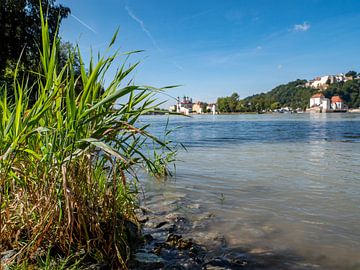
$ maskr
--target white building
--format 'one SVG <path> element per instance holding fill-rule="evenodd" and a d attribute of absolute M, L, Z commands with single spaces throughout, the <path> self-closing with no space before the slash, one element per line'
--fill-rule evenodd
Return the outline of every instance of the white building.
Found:
<path fill-rule="evenodd" d="M 177 110 L 177 105 L 173 105 L 169 107 L 169 112 L 176 112 Z"/>
<path fill-rule="evenodd" d="M 188 115 L 193 112 L 192 111 L 193 103 L 191 98 L 184 96 L 182 100 L 180 102 L 180 98 L 178 96 L 176 107 L 176 111 L 177 113 L 181 113 L 187 115 Z"/>
<path fill-rule="evenodd" d="M 311 87 L 317 89 L 327 89 L 331 83 L 332 84 L 338 82 L 344 82 L 348 80 L 348 78 L 342 73 L 341 73 L 337 75 L 328 75 L 320 77 L 317 77 L 312 80 L 308 81 L 305 85 L 307 87 Z"/>
<path fill-rule="evenodd" d="M 317 93 L 310 98 L 310 110 L 313 111 L 325 112 L 329 110 L 330 110 L 330 100 L 320 93 Z"/>
<path fill-rule="evenodd" d="M 337 111 L 337 112 L 341 111 L 343 112 L 347 111 L 348 108 L 344 102 L 344 100 L 339 96 L 332 96 L 331 100 L 327 98 L 321 93 L 317 93 L 310 98 L 310 107 L 309 111 L 312 112 L 332 112 Z"/>
<path fill-rule="evenodd" d="M 208 104 L 206 108 L 206 109 L 211 111 L 213 113 L 211 114 L 216 114 L 216 112 L 217 108 L 216 103 L 211 103 L 213 104 Z"/>
<path fill-rule="evenodd" d="M 331 99 L 331 108 L 334 110 L 346 110 L 347 108 L 345 104 L 344 105 L 344 100 L 339 96 L 333 96 Z"/>
<path fill-rule="evenodd" d="M 327 88 L 329 84 L 334 84 L 332 83 L 336 82 L 336 77 L 331 75 L 327 75 L 327 76 L 318 77 L 312 82 L 311 87 L 318 89 L 323 89 Z"/>

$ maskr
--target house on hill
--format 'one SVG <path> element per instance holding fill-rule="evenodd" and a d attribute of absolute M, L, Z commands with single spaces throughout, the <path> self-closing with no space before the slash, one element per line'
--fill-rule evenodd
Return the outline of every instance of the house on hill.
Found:
<path fill-rule="evenodd" d="M 325 112 L 329 110 L 330 108 L 330 100 L 327 98 L 321 93 L 317 93 L 310 98 L 310 111 L 317 112 Z"/>
<path fill-rule="evenodd" d="M 347 110 L 347 106 L 345 104 L 343 99 L 339 96 L 332 96 L 331 100 L 327 98 L 321 93 L 317 93 L 310 98 L 310 106 L 309 111 L 312 112 L 324 113 L 329 112 L 344 112 Z"/>
<path fill-rule="evenodd" d="M 331 107 L 334 111 L 338 110 L 342 111 L 343 110 L 347 110 L 347 106 L 345 104 L 343 99 L 339 96 L 333 96 L 331 99 Z"/>
<path fill-rule="evenodd" d="M 329 85 L 333 84 L 337 82 L 345 82 L 350 79 L 347 77 L 342 73 L 341 74 L 335 75 L 328 75 L 320 77 L 317 77 L 312 80 L 308 81 L 305 85 L 306 87 L 310 87 L 315 89 L 326 90 L 329 86 Z"/>

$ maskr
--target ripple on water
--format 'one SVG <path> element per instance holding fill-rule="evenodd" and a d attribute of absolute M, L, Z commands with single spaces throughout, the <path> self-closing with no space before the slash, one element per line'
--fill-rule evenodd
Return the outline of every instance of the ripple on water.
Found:
<path fill-rule="evenodd" d="M 201 204 L 201 211 L 215 212 L 212 226 L 207 226 L 204 233 L 222 232 L 227 240 L 234 245 L 245 245 L 252 249 L 266 250 L 284 252 L 288 250 L 302 257 L 304 264 L 319 264 L 324 269 L 355 269 L 360 263 L 359 253 L 360 247 L 360 177 L 360 115 L 339 114 L 315 115 L 305 114 L 301 115 L 202 116 L 189 119 L 176 118 L 171 125 L 184 127 L 173 138 L 184 142 L 189 151 L 178 154 L 182 162 L 177 163 L 176 181 L 167 183 L 170 192 L 179 190 L 185 194 L 188 202 L 195 201 Z M 150 118 L 158 129 L 163 128 L 163 123 L 157 118 Z"/>

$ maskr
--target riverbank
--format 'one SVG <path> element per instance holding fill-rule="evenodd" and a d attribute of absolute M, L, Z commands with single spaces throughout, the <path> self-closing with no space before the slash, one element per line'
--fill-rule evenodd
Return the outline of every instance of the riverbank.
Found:
<path fill-rule="evenodd" d="M 303 269 L 319 269 L 318 265 L 313 265 L 304 262 L 303 258 L 290 252 L 280 254 L 272 251 L 259 248 L 235 247 L 230 244 L 220 228 L 217 233 L 209 232 L 208 228 L 213 225 L 216 216 L 211 211 L 207 211 L 202 204 L 190 202 L 186 195 L 178 193 L 172 193 L 154 194 L 150 199 L 147 204 L 139 209 L 138 214 L 139 220 L 142 225 L 143 241 L 135 252 L 129 265 L 129 269 L 227 269 L 277 269 L 281 270 L 290 269 L 298 270 Z"/>
<path fill-rule="evenodd" d="M 128 270 L 141 270 L 164 269 L 171 270 L 199 269 L 228 270 L 233 269 L 294 270 L 319 269 L 319 265 L 312 265 L 303 262 L 303 258 L 291 253 L 277 254 L 269 250 L 258 248 L 234 247 L 230 244 L 220 228 L 218 232 L 209 232 L 208 228 L 214 224 L 215 214 L 205 209 L 204 205 L 191 202 L 184 193 L 159 193 L 148 199 L 136 212 L 140 227 L 135 223 L 129 222 L 125 223 L 127 234 L 126 238 L 131 245 L 131 255 L 127 264 Z M 35 269 L 72 269 L 95 270 L 105 270 L 118 269 L 104 261 L 96 261 L 80 252 L 67 257 L 58 257 L 54 255 L 50 258 L 39 250 L 37 259 L 44 262 L 37 265 Z M 1 269 L 26 269 L 35 265 L 24 263 L 20 265 L 14 264 L 6 265 L 6 260 L 16 254 L 19 250 L 9 250 L 1 253 Z"/>

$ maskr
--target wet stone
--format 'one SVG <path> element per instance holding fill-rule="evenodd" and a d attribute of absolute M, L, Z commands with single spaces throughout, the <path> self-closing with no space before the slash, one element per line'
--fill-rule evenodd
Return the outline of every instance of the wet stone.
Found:
<path fill-rule="evenodd" d="M 185 270 L 188 269 L 183 266 L 177 263 L 171 263 L 173 264 L 166 265 L 164 269 L 165 270 Z"/>
<path fill-rule="evenodd" d="M 140 219 L 138 219 L 138 222 L 142 224 L 143 224 L 149 221 L 149 219 L 147 216 L 146 218 Z"/>
<path fill-rule="evenodd" d="M 248 260 L 247 256 L 243 255 L 244 256 L 238 256 L 234 258 L 233 257 L 230 261 L 232 265 L 240 267 L 244 267 L 248 265 L 249 263 L 249 258 Z"/>
<path fill-rule="evenodd" d="M 179 213 L 173 212 L 174 213 L 170 213 L 165 216 L 165 219 L 172 221 L 173 221 L 180 217 L 181 215 Z"/>
<path fill-rule="evenodd" d="M 196 203 L 195 204 L 191 204 L 187 206 L 189 209 L 200 209 L 200 204 Z"/>
<path fill-rule="evenodd" d="M 226 240 L 224 236 L 218 233 L 212 232 L 209 233 L 199 232 L 194 237 L 199 243 L 212 248 L 213 249 L 218 249 L 227 245 Z"/>
<path fill-rule="evenodd" d="M 153 241 L 154 239 L 152 235 L 150 234 L 145 234 L 143 237 L 144 243 L 147 244 Z"/>
<path fill-rule="evenodd" d="M 164 260 L 160 257 L 154 254 L 150 253 L 143 252 L 139 252 L 135 254 L 135 257 L 134 261 L 136 262 L 136 267 L 139 269 L 154 269 L 164 267 Z"/>
<path fill-rule="evenodd" d="M 214 270 L 214 269 L 218 270 L 223 269 L 233 269 L 231 268 L 232 264 L 229 261 L 223 258 L 217 258 L 213 259 L 203 265 L 203 269 L 209 270 L 208 269 Z"/>
<path fill-rule="evenodd" d="M 169 221 L 163 221 L 159 223 L 154 227 L 156 228 L 160 228 L 169 223 L 167 222 Z"/>
<path fill-rule="evenodd" d="M 141 217 L 148 220 L 142 225 L 143 239 L 141 245 L 134 256 L 136 260 L 131 264 L 129 269 L 177 269 L 181 270 L 186 269 L 246 269 L 249 267 L 247 258 L 243 256 L 237 257 L 238 253 L 223 255 L 223 251 L 228 247 L 224 236 L 218 233 L 210 232 L 208 230 L 194 231 L 194 227 L 201 228 L 209 225 L 214 215 L 210 212 L 198 213 L 195 218 L 195 222 L 192 222 L 179 208 L 175 209 L 168 208 L 159 202 L 157 209 Z M 196 203 L 192 204 L 179 202 L 179 205 L 183 205 L 184 210 L 194 213 L 200 211 L 195 209 L 201 209 L 201 205 Z M 188 216 L 192 217 L 192 213 Z"/>

